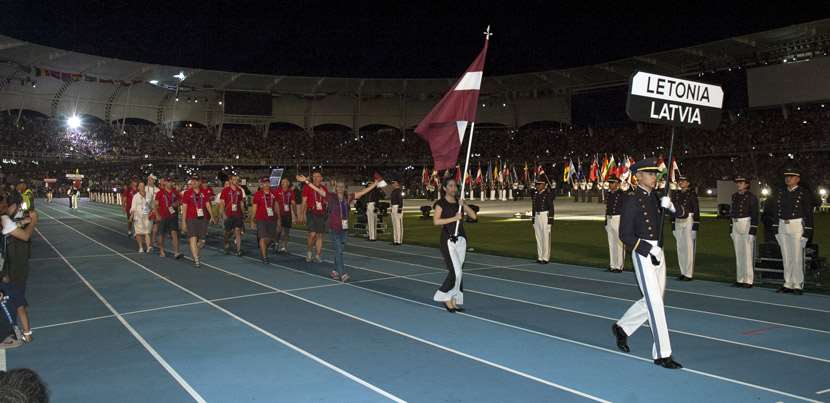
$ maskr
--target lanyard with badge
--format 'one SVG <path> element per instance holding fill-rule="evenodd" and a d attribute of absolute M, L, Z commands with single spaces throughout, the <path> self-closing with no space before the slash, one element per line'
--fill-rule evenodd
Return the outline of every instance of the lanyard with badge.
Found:
<path fill-rule="evenodd" d="M 238 211 L 238 200 L 237 195 L 239 194 L 235 191 L 229 191 L 229 193 L 231 201 L 231 212 L 233 212 L 234 213 Z"/>
<path fill-rule="evenodd" d="M 143 200 L 142 213 L 145 215 L 149 215 L 151 208 L 151 201 L 150 199 L 146 197 L 147 193 L 145 191 L 145 195 L 146 196 L 142 196 Z"/>
<path fill-rule="evenodd" d="M 313 193 L 315 204 L 315 210 L 318 211 L 323 211 L 322 202 L 319 198 L 318 200 L 318 195 L 316 191 L 313 192 Z"/>
<path fill-rule="evenodd" d="M 164 199 L 165 199 L 167 208 L 170 214 L 173 215 L 177 212 L 173 206 L 173 203 L 175 199 L 175 195 L 169 192 L 165 191 L 163 195 Z"/>
<path fill-rule="evenodd" d="M 263 191 L 263 198 L 266 205 L 266 212 L 268 217 L 272 217 L 274 216 L 273 205 L 273 201 L 269 201 L 268 195 L 269 197 L 270 193 L 271 192 L 267 192 L 267 193 Z"/>
<path fill-rule="evenodd" d="M 282 192 L 283 206 L 283 211 L 285 212 L 289 212 L 290 206 L 291 193 L 290 190 L 285 190 Z"/>
<path fill-rule="evenodd" d="M 204 217 L 204 199 L 202 194 L 198 193 L 199 196 L 197 201 L 196 193 L 194 191 L 193 196 L 194 203 L 196 206 L 196 214 L 198 218 Z"/>
<path fill-rule="evenodd" d="M 339 203 L 341 215 L 340 214 L 341 219 L 342 229 L 347 231 L 348 227 L 349 207 L 348 199 L 340 200 Z"/>

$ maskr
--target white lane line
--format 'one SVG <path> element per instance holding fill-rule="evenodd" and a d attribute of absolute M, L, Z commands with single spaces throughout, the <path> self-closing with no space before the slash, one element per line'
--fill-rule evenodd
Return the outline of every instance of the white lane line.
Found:
<path fill-rule="evenodd" d="M 590 344 L 575 340 L 552 335 L 545 333 L 536 331 L 474 315 L 467 313 L 460 313 L 463 315 L 487 322 L 546 337 L 578 345 L 585 347 L 639 360 L 651 363 L 650 359 L 645 358 Z M 699 375 L 751 388 L 785 396 L 804 401 L 810 402 L 821 403 L 822 402 L 786 392 L 706 372 L 687 368 L 681 370 Z M 421 302 L 359 286 L 349 282 L 347 285 L 364 290 L 435 309 L 444 309 L 439 307 Z M 307 275 L 314 277 L 321 277 L 314 274 L 271 262 L 270 265 Z M 347 264 L 347 266 L 368 271 L 371 271 L 383 274 L 389 274 L 380 271 L 363 268 Z M 417 279 L 410 279 L 412 280 L 437 285 L 439 284 Z M 103 228 L 110 229 L 101 225 L 84 219 L 86 221 Z M 509 297 L 497 296 L 493 295 L 497 298 L 510 299 Z M 255 259 L 245 256 L 245 258 L 256 261 Z M 530 304 L 537 304 L 532 302 L 526 301 Z M 374 280 L 385 280 L 385 278 Z"/>
<path fill-rule="evenodd" d="M 714 298 L 731 300 L 752 303 L 796 309 L 813 311 L 825 313 L 830 313 L 830 310 L 792 305 L 727 296 L 682 290 L 674 288 L 667 288 L 666 291 Z M 533 264 L 534 263 L 506 266 L 502 266 L 479 262 L 470 261 L 469 263 L 485 266 L 495 269 L 498 268 L 509 269 Z M 442 260 L 443 258 L 426 254 L 403 251 L 395 248 L 395 253 L 429 258 L 431 259 Z M 544 273 L 550 275 L 569 277 L 588 281 L 605 282 L 612 282 L 612 281 L 579 276 L 563 275 L 555 273 Z M 386 252 L 391 252 L 388 250 L 358 243 L 349 244 L 361 248 L 371 249 Z M 612 283 L 633 287 L 637 287 L 637 285 L 632 283 L 616 282 Z M 305 232 L 298 229 L 297 232 Z"/>
<path fill-rule="evenodd" d="M 673 329 L 669 329 L 670 332 L 709 340 L 772 352 L 826 363 L 830 363 L 830 359 L 826 359 L 818 357 L 761 346 L 704 335 L 692 332 Z M 585 316 L 593 317 L 612 321 L 616 321 L 618 318 L 571 309 L 560 306 L 547 304 L 495 294 L 465 287 L 465 292 L 474 293 L 511 301 L 570 313 Z M 480 276 L 512 283 L 535 287 L 549 288 L 562 290 L 555 287 L 546 286 L 518 281 L 502 279 L 496 277 Z M 422 273 L 408 276 L 402 276 L 404 279 L 434 285 L 440 285 L 440 283 L 414 278 L 416 276 L 428 275 L 436 273 Z M 347 266 L 361 270 L 373 272 L 381 274 L 385 272 L 355 265 L 345 264 Z M 650 327 L 647 323 L 643 327 Z"/>
<path fill-rule="evenodd" d="M 818 395 L 824 394 L 830 392 L 830 388 L 816 392 L 817 396 Z"/>
<path fill-rule="evenodd" d="M 6 371 L 7 369 L 6 350 L 4 349 L 0 349 L 0 371 Z"/>
<path fill-rule="evenodd" d="M 692 332 L 673 329 L 669 329 L 670 332 L 703 339 L 776 353 L 826 363 L 830 363 L 829 359 L 768 347 L 715 337 Z M 466 291 L 488 296 L 565 312 L 608 320 L 615 321 L 617 318 L 566 308 L 561 306 L 545 304 L 532 301 L 524 300 L 467 288 Z M 499 281 L 580 294 L 629 302 L 633 302 L 634 300 L 555 287 L 483 275 L 475 273 L 467 273 L 471 276 L 481 277 Z M 440 284 L 413 277 L 439 273 L 439 271 L 406 275 L 394 275 L 390 273 L 359 266 L 347 264 L 347 266 L 366 271 L 393 276 L 388 278 L 374 279 L 377 281 L 398 278 L 435 285 Z M 830 332 L 796 326 L 741 317 L 683 308 L 671 307 L 675 309 L 726 317 L 732 319 L 737 319 L 810 331 L 826 333 Z M 433 267 L 401 261 L 348 252 L 343 252 L 346 254 L 387 261 L 432 269 Z M 82 219 L 93 224 L 109 230 L 115 231 L 107 227 L 84 219 Z M 646 323 L 643 327 L 649 327 Z"/>
<path fill-rule="evenodd" d="M 598 402 L 609 402 L 609 401 L 563 385 L 490 361 L 419 337 L 381 324 L 302 297 L 261 282 L 223 269 L 202 261 L 202 265 L 229 275 L 287 295 L 304 302 L 350 318 L 398 335 L 430 346 L 480 363 L 536 382 Z M 98 244 L 110 250 L 114 250 L 81 232 L 67 225 L 67 227 Z M 170 283 L 179 286 L 174 282 L 157 274 L 161 278 Z M 142 267 L 139 263 L 125 256 L 124 258 Z M 151 269 L 145 269 L 155 274 Z M 79 219 L 89 222 L 88 220 L 81 218 Z M 180 286 L 183 290 L 187 289 Z"/>
<path fill-rule="evenodd" d="M 194 305 L 205 304 L 201 301 L 192 302 L 158 307 L 120 313 L 122 316 L 126 316 L 154 311 L 165 310 Z M 93 317 L 77 320 L 57 323 L 33 327 L 34 330 L 70 325 L 114 317 L 113 315 L 103 315 L 101 316 Z M 209 300 L 212 302 L 218 302 L 267 295 L 277 294 L 280 292 L 272 291 L 255 293 L 237 296 L 219 298 Z M 322 285 L 296 288 L 287 290 L 288 291 L 301 291 L 313 289 L 337 286 L 342 284 L 326 284 Z M 373 279 L 374 282 L 379 279 Z"/>
<path fill-rule="evenodd" d="M 208 300 L 200 295 L 161 275 L 129 257 L 118 252 L 114 249 L 100 242 L 78 230 L 64 223 L 65 227 L 77 233 L 95 243 L 119 255 L 124 259 L 152 274 L 173 286 L 180 289 L 185 292 L 266 336 L 278 342 L 312 360 L 377 393 L 387 398 L 396 402 L 405 402 L 404 400 L 356 376 L 345 370 L 334 365 L 311 353 L 242 318 L 217 304 Z"/>
<path fill-rule="evenodd" d="M 206 401 L 164 358 L 135 330 L 97 289 L 92 286 L 87 280 L 55 247 L 41 232 L 38 228 L 37 232 L 50 247 L 62 258 L 65 263 L 96 296 L 107 308 L 113 315 L 133 336 L 156 360 L 180 385 L 195 401 L 202 403 Z"/>
<path fill-rule="evenodd" d="M 791 328 L 801 330 L 826 334 L 830 334 L 830 331 L 789 324 L 775 322 L 741 316 L 675 306 L 671 305 L 665 305 L 666 308 L 708 315 L 755 322 L 765 324 Z M 574 293 L 608 299 L 632 302 L 636 300 L 594 293 L 564 288 L 556 287 L 523 282 L 516 280 L 505 279 L 500 277 L 490 276 L 478 273 L 476 271 L 496 269 L 495 268 L 488 268 L 468 269 L 464 271 L 467 275 L 487 278 L 502 281 L 529 284 L 534 286 L 558 290 L 564 292 Z M 379 257 L 344 251 L 345 254 L 392 262 L 422 268 L 434 269 L 436 273 L 446 271 L 434 267 L 406 261 Z M 509 270 L 517 270 L 507 267 L 497 267 Z M 418 275 L 429 274 L 430 273 L 422 273 Z M 297 241 L 291 241 L 295 243 L 301 243 Z M 325 249 L 331 251 L 330 247 Z"/>

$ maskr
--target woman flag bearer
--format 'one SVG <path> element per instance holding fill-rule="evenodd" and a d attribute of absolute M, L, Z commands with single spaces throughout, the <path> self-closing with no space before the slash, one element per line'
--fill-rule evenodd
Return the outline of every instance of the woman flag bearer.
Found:
<path fill-rule="evenodd" d="M 746 177 L 737 176 L 735 180 L 737 192 L 732 195 L 732 203 L 730 212 L 731 218 L 731 237 L 733 241 L 736 257 L 736 278 L 735 287 L 751 288 L 753 284 L 754 266 L 753 261 L 755 236 L 757 231 L 759 217 L 758 198 L 749 191 L 750 183 Z"/>
<path fill-rule="evenodd" d="M 631 171 L 635 173 L 638 180 L 638 186 L 628 192 L 623 202 L 620 227 L 620 239 L 631 249 L 635 272 L 643 298 L 635 302 L 612 327 L 619 349 L 625 352 L 631 351 L 626 339 L 648 320 L 654 341 L 653 352 L 654 363 L 663 367 L 672 369 L 683 368 L 680 364 L 673 360 L 663 302 L 666 276 L 665 258 L 662 249 L 658 244 L 658 233 L 661 229 L 661 214 L 683 215 L 682 206 L 677 211 L 669 198 L 664 196 L 659 200 L 653 191 L 656 183 L 656 173 L 661 170 L 654 159 L 641 161 L 631 166 Z"/>
<path fill-rule="evenodd" d="M 439 246 L 447 268 L 448 273 L 443 283 L 434 295 L 434 300 L 443 304 L 450 313 L 465 311 L 457 305 L 463 305 L 462 269 L 465 259 L 467 243 L 466 236 L 463 226 L 463 215 L 457 199 L 458 187 L 453 177 L 443 179 L 442 185 L 444 197 L 436 202 L 433 224 L 442 227 Z M 477 218 L 476 213 L 462 200 L 461 202 L 464 212 L 473 219 Z M 455 231 L 458 224 L 457 237 Z"/>

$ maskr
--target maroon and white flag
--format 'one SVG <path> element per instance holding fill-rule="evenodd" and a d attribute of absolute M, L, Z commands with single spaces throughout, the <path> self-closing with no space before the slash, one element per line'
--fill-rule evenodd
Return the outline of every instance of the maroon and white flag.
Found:
<path fill-rule="evenodd" d="M 486 54 L 490 35 L 488 27 L 483 48 L 461 78 L 454 84 L 450 90 L 419 124 L 415 130 L 429 145 L 435 164 L 435 169 L 441 170 L 455 167 L 468 123 L 475 121 Z"/>

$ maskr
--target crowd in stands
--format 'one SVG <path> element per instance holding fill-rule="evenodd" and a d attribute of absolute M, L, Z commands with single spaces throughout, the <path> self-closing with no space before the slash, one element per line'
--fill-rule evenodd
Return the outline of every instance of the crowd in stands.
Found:
<path fill-rule="evenodd" d="M 374 166 L 417 167 L 414 177 L 416 184 L 422 167 L 432 162 L 427 144 L 410 130 L 403 132 L 389 128 L 357 131 L 327 127 L 310 132 L 299 129 L 273 128 L 268 131 L 246 126 L 226 127 L 219 133 L 214 129 L 191 127 L 166 128 L 152 125 L 86 124 L 79 129 L 70 129 L 57 120 L 27 118 L 17 119 L 13 114 L 0 114 L 0 140 L 6 152 L 51 153 L 93 160 L 142 161 L 131 164 L 136 172 L 149 163 L 176 168 L 184 161 L 210 160 L 240 165 L 333 166 L 346 171 L 364 171 Z M 825 183 L 830 179 L 822 163 L 830 153 L 830 107 L 811 105 L 802 107 L 791 107 L 785 112 L 780 109 L 727 113 L 719 128 L 713 132 L 685 128 L 677 131 L 674 152 L 682 172 L 707 184 L 740 173 L 759 178 L 778 169 L 789 158 L 796 158 L 812 184 Z M 634 124 L 608 128 L 581 128 L 563 124 L 533 124 L 517 129 L 481 125 L 476 131 L 473 149 L 473 163 L 506 160 L 521 167 L 525 162 L 552 165 L 570 159 L 587 167 L 596 155 L 615 155 L 618 160 L 625 155 L 637 159 L 668 154 L 669 132 L 667 127 Z M 123 180 L 124 171 L 112 172 L 105 170 L 101 183 Z"/>

